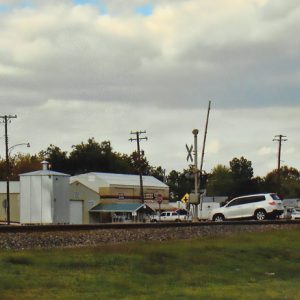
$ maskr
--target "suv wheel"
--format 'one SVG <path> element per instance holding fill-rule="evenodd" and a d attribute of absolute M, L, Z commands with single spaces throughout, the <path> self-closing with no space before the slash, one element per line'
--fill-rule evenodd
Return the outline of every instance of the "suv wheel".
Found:
<path fill-rule="evenodd" d="M 265 220 L 266 218 L 266 214 L 265 210 L 261 209 L 259 210 L 257 210 L 254 215 L 255 219 L 261 221 L 261 220 Z"/>
<path fill-rule="evenodd" d="M 223 222 L 225 219 L 223 215 L 222 214 L 218 214 L 213 216 L 213 221 L 218 222 Z"/>

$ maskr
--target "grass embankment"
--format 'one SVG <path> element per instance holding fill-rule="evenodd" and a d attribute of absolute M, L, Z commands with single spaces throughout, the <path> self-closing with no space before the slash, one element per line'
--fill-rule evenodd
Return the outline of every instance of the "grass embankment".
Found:
<path fill-rule="evenodd" d="M 136 299 L 256 299 L 300 299 L 300 232 L 296 230 L 264 233 L 248 233 L 227 237 L 210 238 L 198 240 L 184 241 L 137 243 L 104 246 L 100 248 L 39 250 L 12 252 L 0 251 L 0 299 Z"/>

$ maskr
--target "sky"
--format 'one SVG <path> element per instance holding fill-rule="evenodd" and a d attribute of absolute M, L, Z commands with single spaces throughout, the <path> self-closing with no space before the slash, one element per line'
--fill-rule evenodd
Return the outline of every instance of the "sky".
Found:
<path fill-rule="evenodd" d="M 31 148 L 15 147 L 11 153 L 37 153 L 52 144 L 70 153 L 72 147 L 93 137 L 99 142 L 110 140 L 114 151 L 129 154 L 136 150 L 136 143 L 130 142 L 131 131 L 146 131 L 147 140 L 141 140 L 141 147 L 151 165 L 164 167 L 167 173 L 173 170 L 181 171 L 188 168 L 186 145 L 193 144 L 193 129 L 198 129 L 198 151 L 201 155 L 208 104 L 211 100 L 211 106 L 203 168 L 208 173 L 218 164 L 229 166 L 229 160 L 243 156 L 252 162 L 255 176 L 264 176 L 277 167 L 278 142 L 272 140 L 277 135 L 283 134 L 287 140 L 282 145 L 281 164 L 300 169 L 298 150 L 300 146 L 299 133 L 300 101 L 300 2 L 296 0 L 89 0 L 5 0 L 0 0 L 0 115 L 18 115 L 8 124 L 9 146 L 30 142 Z M 0 156 L 5 156 L 4 124 L 0 128 Z"/>

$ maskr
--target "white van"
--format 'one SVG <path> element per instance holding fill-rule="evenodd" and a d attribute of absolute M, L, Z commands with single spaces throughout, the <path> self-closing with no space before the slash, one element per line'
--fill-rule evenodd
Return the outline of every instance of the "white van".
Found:
<path fill-rule="evenodd" d="M 223 221 L 227 219 L 232 219 L 253 218 L 257 220 L 263 220 L 267 218 L 275 218 L 281 215 L 284 211 L 281 199 L 274 193 L 268 193 L 266 194 L 259 194 L 243 196 L 235 198 L 230 201 L 222 207 L 212 210 L 209 219 L 218 222 Z"/>

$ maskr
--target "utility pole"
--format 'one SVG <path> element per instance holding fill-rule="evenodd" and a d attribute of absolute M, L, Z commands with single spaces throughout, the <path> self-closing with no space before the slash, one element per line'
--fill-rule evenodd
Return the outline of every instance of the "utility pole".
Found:
<path fill-rule="evenodd" d="M 136 135 L 136 138 L 130 138 L 129 141 L 134 142 L 132 141 L 137 141 L 137 146 L 138 162 L 139 168 L 140 186 L 140 195 L 142 203 L 144 203 L 144 196 L 143 185 L 142 170 L 142 166 L 140 144 L 140 140 L 146 140 L 149 138 L 145 137 L 140 137 L 141 134 L 145 134 L 147 132 L 145 131 L 140 131 L 132 132 L 131 130 L 130 134 Z"/>
<path fill-rule="evenodd" d="M 6 163 L 6 185 L 7 189 L 6 193 L 7 201 L 7 223 L 9 226 L 10 222 L 10 192 L 9 188 L 10 172 L 9 150 L 8 145 L 8 129 L 7 131 L 8 124 L 13 118 L 17 118 L 17 115 L 3 115 L 5 116 L 0 116 L 3 120 L 3 122 L 5 125 L 5 143 Z"/>
<path fill-rule="evenodd" d="M 287 141 L 286 136 L 279 134 L 281 135 L 276 135 L 273 140 L 278 142 L 278 155 L 277 168 L 277 172 L 278 188 L 280 193 L 281 187 L 281 180 L 280 176 L 281 176 L 280 172 L 281 164 L 281 152 L 282 142 L 283 142 Z"/>

